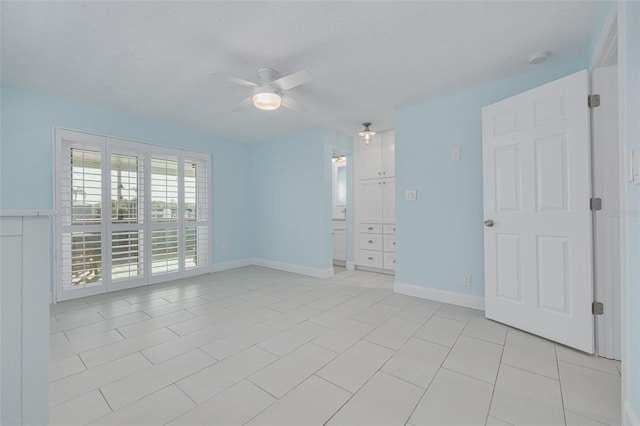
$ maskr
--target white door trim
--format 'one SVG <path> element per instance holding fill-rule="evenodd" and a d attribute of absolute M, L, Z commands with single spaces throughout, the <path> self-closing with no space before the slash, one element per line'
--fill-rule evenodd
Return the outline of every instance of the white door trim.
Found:
<path fill-rule="evenodd" d="M 623 213 L 620 201 L 622 196 L 619 178 L 621 174 L 620 163 L 620 153 L 618 137 L 617 67 L 596 67 L 591 73 L 591 93 L 598 93 L 601 97 L 600 106 L 591 110 L 592 126 L 592 174 L 593 196 L 602 199 L 602 210 L 594 212 L 594 294 L 595 300 L 604 304 L 604 314 L 596 316 L 596 353 L 600 356 L 613 359 L 621 359 L 620 342 L 621 338 L 620 313 L 621 300 L 620 295 L 621 282 L 620 277 L 620 224 Z"/>

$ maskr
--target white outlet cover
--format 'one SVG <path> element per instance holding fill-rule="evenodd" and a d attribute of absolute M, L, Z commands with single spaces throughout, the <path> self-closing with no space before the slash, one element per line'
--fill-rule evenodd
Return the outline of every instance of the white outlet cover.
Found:
<path fill-rule="evenodd" d="M 462 277 L 463 285 L 463 286 L 468 287 L 472 286 L 471 285 L 471 274 L 467 273 L 464 273 Z"/>
<path fill-rule="evenodd" d="M 460 160 L 461 158 L 461 149 L 459 148 L 454 148 L 451 154 L 451 158 L 454 160 Z"/>
<path fill-rule="evenodd" d="M 415 190 L 409 190 L 405 191 L 405 200 L 408 201 L 416 201 L 417 199 L 417 191 Z"/>

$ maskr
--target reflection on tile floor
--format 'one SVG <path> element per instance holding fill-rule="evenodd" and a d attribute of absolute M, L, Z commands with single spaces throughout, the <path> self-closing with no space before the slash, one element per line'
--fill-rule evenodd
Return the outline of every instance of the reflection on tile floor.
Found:
<path fill-rule="evenodd" d="M 331 279 L 317 279 L 259 267 L 248 267 L 56 304 L 51 307 L 51 346 L 50 421 L 52 425 L 98 424 L 103 425 L 245 425 L 541 425 L 620 424 L 620 384 L 619 363 L 587 355 L 485 319 L 482 312 L 391 293 L 393 276 L 342 269 Z"/>

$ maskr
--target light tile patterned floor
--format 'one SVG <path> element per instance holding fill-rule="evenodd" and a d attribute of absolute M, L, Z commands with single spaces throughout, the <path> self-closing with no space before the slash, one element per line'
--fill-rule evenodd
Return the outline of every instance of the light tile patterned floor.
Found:
<path fill-rule="evenodd" d="M 392 293 L 393 276 L 341 269 L 332 279 L 318 279 L 257 267 L 247 267 L 157 285 L 55 304 L 51 309 L 51 349 L 50 420 L 52 425 L 96 424 L 103 425 L 392 425 L 620 425 L 620 364 L 584 354 L 485 319 L 482 312 Z"/>

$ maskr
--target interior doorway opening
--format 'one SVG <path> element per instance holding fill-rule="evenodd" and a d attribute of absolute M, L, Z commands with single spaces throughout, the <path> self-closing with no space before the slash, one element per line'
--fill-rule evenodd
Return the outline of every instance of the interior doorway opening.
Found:
<path fill-rule="evenodd" d="M 347 161 L 347 156 L 334 152 L 332 155 L 332 248 L 332 258 L 334 268 L 346 267 L 347 257 L 347 192 L 348 184 Z"/>

